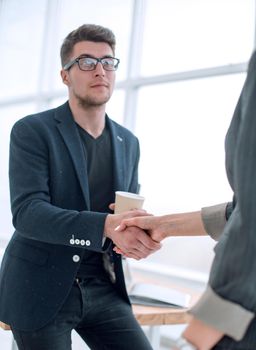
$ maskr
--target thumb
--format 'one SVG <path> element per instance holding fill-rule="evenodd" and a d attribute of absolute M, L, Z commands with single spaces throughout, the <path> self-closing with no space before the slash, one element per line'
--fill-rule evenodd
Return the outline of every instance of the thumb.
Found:
<path fill-rule="evenodd" d="M 124 222 L 121 222 L 120 225 L 118 225 L 115 229 L 115 231 L 120 232 L 126 229 L 127 226 L 126 225 Z"/>
<path fill-rule="evenodd" d="M 110 208 L 113 212 L 115 209 L 115 203 L 111 203 L 109 206 L 109 210 Z"/>

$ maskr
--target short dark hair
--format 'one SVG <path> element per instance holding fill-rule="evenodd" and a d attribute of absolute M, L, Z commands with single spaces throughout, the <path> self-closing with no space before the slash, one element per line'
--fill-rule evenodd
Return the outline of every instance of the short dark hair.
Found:
<path fill-rule="evenodd" d="M 110 46 L 114 54 L 115 50 L 116 41 L 115 36 L 111 30 L 102 26 L 93 24 L 84 24 L 79 27 L 68 34 L 66 38 L 65 38 L 61 47 L 60 53 L 62 68 L 69 61 L 73 48 L 75 44 L 82 41 L 103 42 L 107 43 Z"/>

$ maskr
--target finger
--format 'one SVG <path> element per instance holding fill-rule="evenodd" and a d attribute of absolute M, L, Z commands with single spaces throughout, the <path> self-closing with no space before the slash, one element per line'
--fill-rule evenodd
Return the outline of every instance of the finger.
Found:
<path fill-rule="evenodd" d="M 136 215 L 133 217 L 127 218 L 121 221 L 122 228 L 127 227 L 136 226 L 142 229 L 149 229 L 151 228 L 149 222 L 148 222 L 150 218 L 152 218 L 153 215 L 152 214 L 142 215 L 142 213 L 138 211 L 136 211 Z M 133 214 L 132 212 L 131 215 Z"/>
<path fill-rule="evenodd" d="M 159 250 L 161 247 L 162 246 L 160 242 L 154 241 L 148 234 L 143 231 L 138 231 L 137 235 L 137 239 L 142 243 L 142 245 L 146 247 L 147 249 L 155 251 L 155 250 Z"/>
<path fill-rule="evenodd" d="M 126 244 L 128 243 L 130 247 L 130 249 L 138 248 L 139 246 L 139 250 L 148 249 L 154 251 L 155 251 L 161 248 L 161 243 L 155 241 L 145 232 L 141 229 L 135 226 L 131 226 L 133 227 L 126 228 L 128 229 L 122 232 L 118 232 L 119 236 L 121 234 L 123 239 L 124 238 L 125 238 Z M 129 250 L 128 246 L 128 244 L 127 247 Z"/>
<path fill-rule="evenodd" d="M 111 203 L 109 206 L 109 207 L 113 212 L 115 209 L 115 203 Z"/>
<path fill-rule="evenodd" d="M 135 217 L 133 218 L 123 219 L 120 224 L 120 225 L 115 228 L 115 230 L 120 232 L 121 231 L 125 230 L 127 227 L 136 226 L 142 228 L 147 228 L 143 226 L 147 226 L 145 222 L 146 218 L 149 216 L 154 216 L 151 214 L 149 214 L 140 210 L 134 210 L 134 212 L 133 213 L 129 212 L 125 212 L 130 215 L 135 215 Z M 139 216 L 142 215 L 144 216 Z"/>
<path fill-rule="evenodd" d="M 140 224 L 140 222 L 138 218 L 139 217 L 134 217 L 136 218 L 131 218 L 122 220 L 120 224 L 115 228 L 115 232 L 116 231 L 120 232 L 125 230 L 128 227 L 135 227 L 142 228 Z"/>
<path fill-rule="evenodd" d="M 133 209 L 129 211 L 123 213 L 125 217 L 126 216 L 128 216 L 125 214 L 128 214 L 129 219 L 130 218 L 143 216 L 147 216 L 147 214 L 146 210 L 142 209 Z"/>
<path fill-rule="evenodd" d="M 132 218 L 148 217 L 152 217 L 153 215 L 149 213 L 148 213 L 143 209 L 134 209 L 121 213 L 123 214 L 119 214 L 122 216 L 122 220 L 128 220 Z"/>
<path fill-rule="evenodd" d="M 128 242 L 127 239 L 124 245 L 120 243 L 123 247 L 118 246 L 118 245 L 113 248 L 113 252 L 114 251 L 118 254 L 122 255 L 126 257 L 130 257 L 135 259 L 139 259 L 143 258 L 147 256 L 152 252 L 147 248 L 138 240 L 137 240 L 136 236 L 133 231 Z"/>
<path fill-rule="evenodd" d="M 137 260 L 143 259 L 147 258 L 151 253 L 152 255 L 152 251 L 151 251 L 147 249 L 140 250 L 136 249 L 132 249 L 134 250 L 130 251 L 123 256 L 130 257 L 131 257 Z"/>
<path fill-rule="evenodd" d="M 145 245 L 141 245 L 139 246 L 138 244 L 136 251 L 136 255 L 137 255 L 141 258 L 145 258 L 152 254 L 161 248 L 158 248 L 160 247 L 154 249 L 150 249 L 144 246 Z"/>
<path fill-rule="evenodd" d="M 124 251 L 117 247 L 114 247 L 113 249 L 117 254 L 124 255 L 125 254 Z"/>
<path fill-rule="evenodd" d="M 126 229 L 127 226 L 123 223 L 122 223 L 116 227 L 115 230 L 116 231 L 120 232 Z"/>
<path fill-rule="evenodd" d="M 130 251 L 132 252 L 128 252 L 123 255 L 123 256 L 127 258 L 131 258 L 137 260 L 141 260 L 142 258 L 141 254 L 136 252 L 137 251 Z"/>

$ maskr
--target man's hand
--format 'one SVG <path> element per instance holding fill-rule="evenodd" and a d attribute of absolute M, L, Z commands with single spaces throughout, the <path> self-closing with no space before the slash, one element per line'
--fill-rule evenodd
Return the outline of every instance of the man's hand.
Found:
<path fill-rule="evenodd" d="M 168 236 L 168 232 L 170 224 L 168 220 L 166 220 L 166 216 L 138 216 L 140 217 L 135 217 L 123 220 L 117 229 L 117 231 L 121 232 L 129 227 L 133 227 L 135 226 L 147 232 L 153 240 L 159 242 Z"/>
<path fill-rule="evenodd" d="M 207 235 L 205 230 L 203 224 L 200 211 L 196 211 L 197 212 L 171 214 L 160 216 L 145 216 L 135 217 L 123 220 L 119 226 L 117 230 L 121 231 L 128 227 L 132 226 L 136 226 L 146 231 L 151 237 L 155 241 L 161 242 L 164 238 L 172 236 L 190 236 Z"/>
<path fill-rule="evenodd" d="M 133 210 L 120 214 L 109 214 L 106 219 L 105 224 L 105 236 L 110 238 L 118 248 L 118 251 L 115 249 L 118 253 L 121 253 L 127 257 L 133 258 L 137 260 L 144 258 L 161 248 L 161 244 L 155 241 L 143 230 L 138 227 L 131 226 L 126 228 L 122 231 L 116 230 L 116 227 L 120 225 L 121 221 L 127 218 L 137 217 L 143 215 L 144 217 L 147 213 L 143 210 Z"/>
<path fill-rule="evenodd" d="M 202 350 L 210 350 L 224 335 L 224 333 L 206 324 L 200 320 L 193 317 L 192 318 L 187 327 L 183 333 L 183 337 L 184 337 L 190 342 L 195 345 L 197 349 Z"/>

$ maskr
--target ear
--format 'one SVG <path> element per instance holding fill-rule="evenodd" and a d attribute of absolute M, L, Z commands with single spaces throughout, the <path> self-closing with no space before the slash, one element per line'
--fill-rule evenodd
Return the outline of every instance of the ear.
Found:
<path fill-rule="evenodd" d="M 61 77 L 64 84 L 68 86 L 69 86 L 69 74 L 67 70 L 62 69 L 60 72 Z"/>

